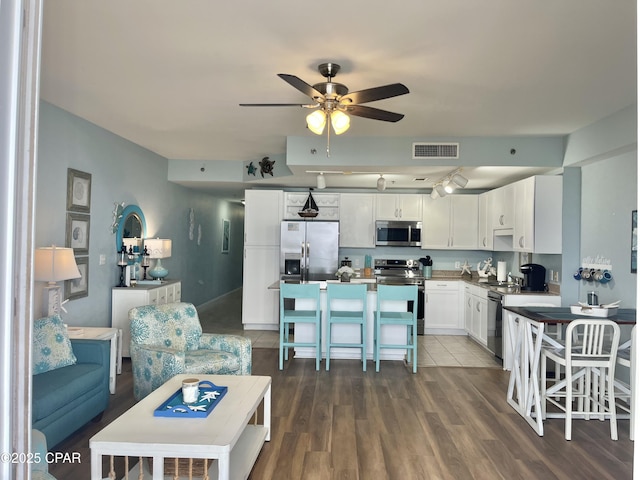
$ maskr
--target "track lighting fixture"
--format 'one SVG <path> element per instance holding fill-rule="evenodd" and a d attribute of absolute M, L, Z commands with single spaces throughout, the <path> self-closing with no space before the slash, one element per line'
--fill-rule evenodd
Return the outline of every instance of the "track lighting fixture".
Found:
<path fill-rule="evenodd" d="M 377 181 L 377 190 L 380 191 L 384 191 L 386 188 L 386 181 L 382 174 L 380 174 L 380 176 L 378 180 Z"/>
<path fill-rule="evenodd" d="M 461 168 L 457 168 L 443 177 L 439 181 L 435 183 L 431 194 L 431 198 L 434 199 L 450 194 L 458 188 L 463 188 L 468 184 L 468 179 L 461 175 L 460 172 Z"/>

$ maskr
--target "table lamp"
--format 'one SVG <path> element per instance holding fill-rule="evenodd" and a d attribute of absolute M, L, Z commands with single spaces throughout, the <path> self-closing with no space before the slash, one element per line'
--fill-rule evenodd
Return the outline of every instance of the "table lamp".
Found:
<path fill-rule="evenodd" d="M 34 264 L 34 279 L 37 281 L 49 282 L 43 291 L 43 315 L 50 316 L 60 313 L 62 309 L 61 294 L 61 286 L 55 282 L 80 278 L 81 274 L 77 266 L 72 248 L 68 248 L 52 246 L 50 247 L 43 247 L 35 249 Z"/>
<path fill-rule="evenodd" d="M 169 258 L 171 255 L 172 241 L 169 239 L 161 239 L 157 238 L 155 239 L 145 239 L 144 244 L 149 254 L 148 257 L 156 260 L 155 266 L 149 271 L 149 275 L 154 279 L 163 279 L 168 275 L 168 271 L 162 264 L 161 260 L 164 258 Z"/>

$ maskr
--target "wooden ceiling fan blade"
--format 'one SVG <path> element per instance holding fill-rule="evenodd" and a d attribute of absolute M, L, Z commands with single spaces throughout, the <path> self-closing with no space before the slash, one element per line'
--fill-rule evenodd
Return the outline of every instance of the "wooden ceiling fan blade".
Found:
<path fill-rule="evenodd" d="M 371 107 L 359 105 L 352 105 L 342 109 L 347 113 L 353 115 L 371 119 L 392 122 L 396 122 L 402 119 L 404 115 Z"/>
<path fill-rule="evenodd" d="M 324 98 L 323 94 L 317 90 L 307 83 L 302 80 L 298 77 L 294 75 L 286 74 L 278 74 L 279 77 L 288 83 L 292 86 L 311 98 L 317 100 Z"/>
<path fill-rule="evenodd" d="M 348 93 L 340 98 L 341 103 L 350 102 L 353 104 L 361 104 L 393 97 L 410 93 L 408 88 L 404 85 L 400 83 L 396 83 Z"/>
<path fill-rule="evenodd" d="M 273 103 L 269 104 L 263 103 L 255 103 L 257 104 L 249 103 L 243 103 L 238 106 L 247 107 L 294 107 L 311 108 L 315 108 L 319 105 L 315 104 L 311 105 L 307 104 L 301 104 L 295 103 L 297 104 L 285 103 Z"/>

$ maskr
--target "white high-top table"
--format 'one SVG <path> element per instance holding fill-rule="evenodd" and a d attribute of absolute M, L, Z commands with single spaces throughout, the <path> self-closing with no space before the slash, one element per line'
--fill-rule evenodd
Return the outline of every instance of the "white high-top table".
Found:
<path fill-rule="evenodd" d="M 142 457 L 151 457 L 153 461 L 153 480 L 164 480 L 164 458 L 174 458 L 217 459 L 209 470 L 210 477 L 222 480 L 247 478 L 265 441 L 270 441 L 271 399 L 271 377 L 260 376 L 210 375 L 197 375 L 190 374 L 176 376 L 135 405 L 90 439 L 92 480 L 102 479 L 102 455 Z M 229 387 L 227 393 L 206 418 L 155 417 L 153 412 L 180 388 L 183 379 L 187 377 L 210 381 L 216 385 Z M 132 469 L 128 478 L 136 478 L 140 470 L 149 475 L 146 458 Z M 263 425 L 249 424 L 263 399 Z"/>

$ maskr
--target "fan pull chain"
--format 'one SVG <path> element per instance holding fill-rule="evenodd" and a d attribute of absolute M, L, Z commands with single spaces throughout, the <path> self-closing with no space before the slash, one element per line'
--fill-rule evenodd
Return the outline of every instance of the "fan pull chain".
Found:
<path fill-rule="evenodd" d="M 330 133 L 331 129 L 330 120 L 330 116 L 327 114 L 326 113 L 328 122 L 327 123 L 327 145 L 326 150 L 327 154 L 327 158 L 330 158 Z"/>

